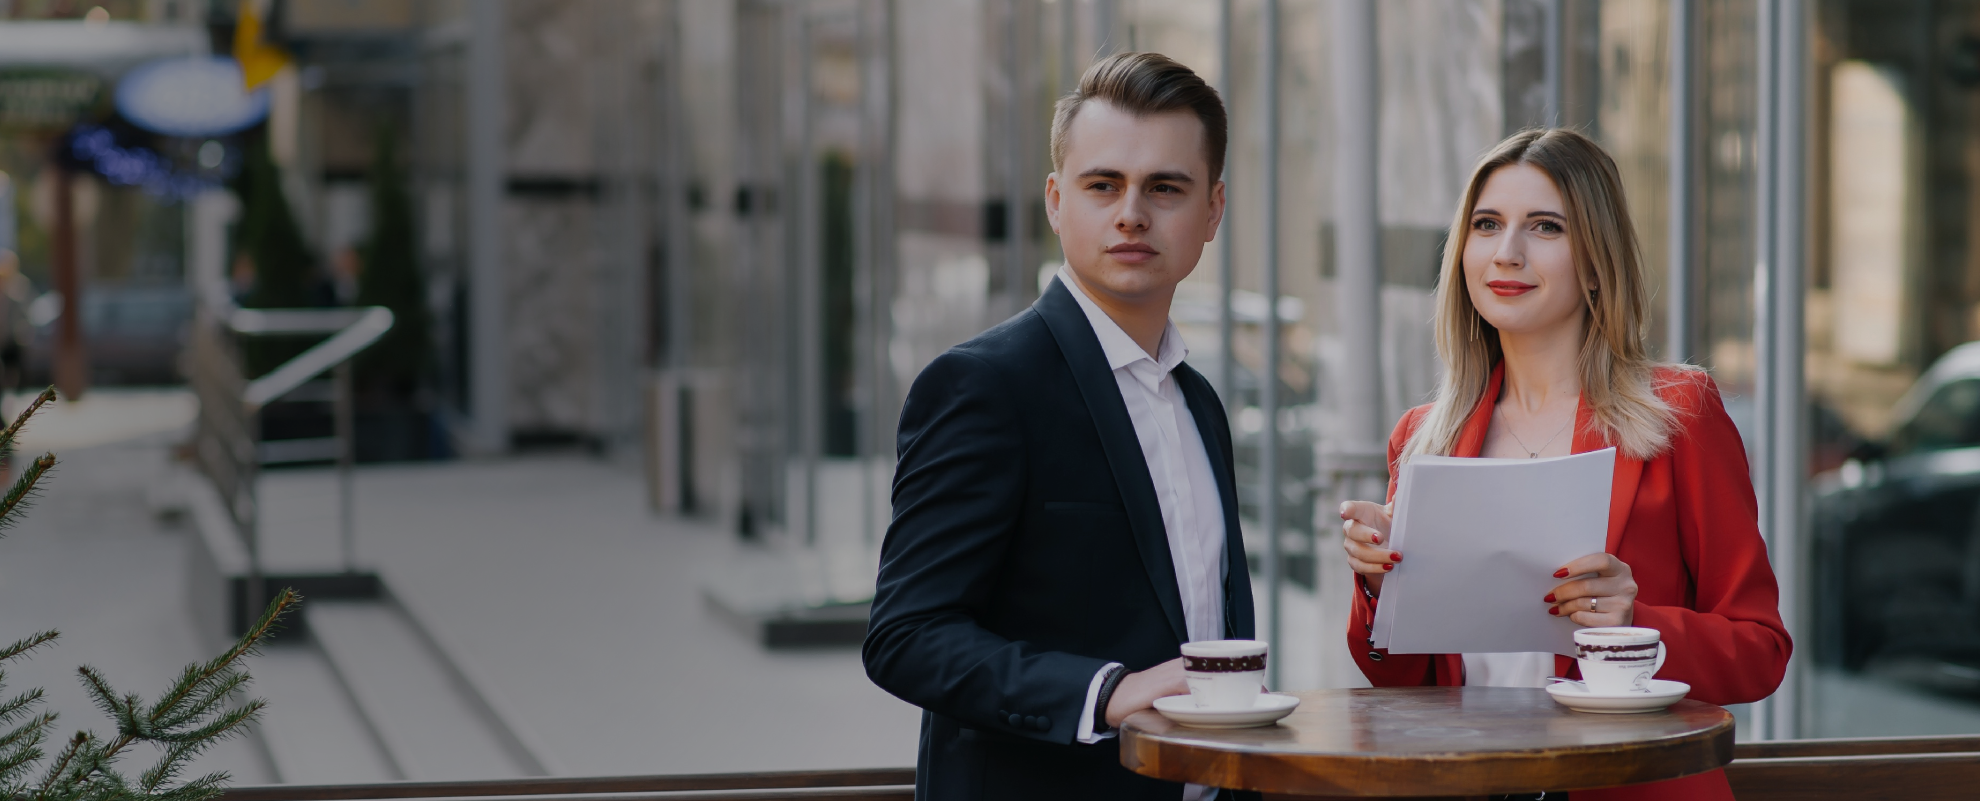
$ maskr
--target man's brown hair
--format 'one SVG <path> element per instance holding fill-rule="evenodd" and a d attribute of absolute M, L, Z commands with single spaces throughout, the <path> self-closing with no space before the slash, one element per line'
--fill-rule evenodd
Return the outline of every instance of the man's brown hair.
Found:
<path fill-rule="evenodd" d="M 1063 169 L 1070 125 L 1081 106 L 1089 100 L 1099 100 L 1137 117 L 1176 111 L 1190 111 L 1202 122 L 1205 132 L 1205 156 L 1210 169 L 1209 181 L 1213 183 L 1221 177 L 1228 139 L 1227 113 L 1218 93 L 1189 68 L 1159 53 L 1125 52 L 1100 59 L 1085 72 L 1074 91 L 1057 100 L 1051 135 L 1051 156 L 1055 171 Z"/>

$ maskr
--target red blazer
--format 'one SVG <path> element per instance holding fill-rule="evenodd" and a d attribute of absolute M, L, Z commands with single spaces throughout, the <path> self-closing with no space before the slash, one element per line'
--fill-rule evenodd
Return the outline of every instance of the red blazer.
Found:
<path fill-rule="evenodd" d="M 1773 693 L 1782 680 L 1793 645 L 1778 612 L 1778 590 L 1757 525 L 1757 507 L 1742 440 L 1725 411 L 1715 384 L 1705 372 L 1665 367 L 1658 372 L 1659 395 L 1678 416 L 1668 449 L 1647 462 L 1616 456 L 1606 550 L 1628 564 L 1639 587 L 1633 625 L 1658 629 L 1669 656 L 1658 677 L 1689 683 L 1691 698 L 1720 705 L 1755 702 Z M 1357 580 L 1347 638 L 1350 652 L 1374 686 L 1461 686 L 1464 680 L 1461 655 L 1393 655 L 1369 647 L 1376 601 L 1368 598 Z M 1576 799 L 1733 799 L 1722 770 L 1666 782 L 1572 793 Z M 1482 449 L 1503 377 L 1503 365 L 1494 370 L 1485 394 L 1463 428 L 1452 455 L 1476 458 Z M 1395 495 L 1394 469 L 1403 447 L 1430 407 L 1414 408 L 1399 421 L 1389 441 L 1390 501 Z M 1582 453 L 1611 446 L 1605 437 L 1591 430 L 1589 410 L 1584 406 L 1578 411 L 1571 452 Z M 1578 676 L 1574 659 L 1556 656 L 1556 676 Z"/>

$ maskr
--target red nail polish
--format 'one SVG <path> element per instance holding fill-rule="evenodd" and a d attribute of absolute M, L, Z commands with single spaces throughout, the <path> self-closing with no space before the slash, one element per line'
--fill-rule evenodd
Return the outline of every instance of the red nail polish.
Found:
<path fill-rule="evenodd" d="M 1566 578 L 1569 574 L 1567 568 L 1562 568 L 1554 573 L 1553 576 L 1557 578 Z"/>
<path fill-rule="evenodd" d="M 1396 552 L 1392 552 L 1390 555 L 1392 562 L 1400 562 L 1403 557 L 1400 553 Z"/>
<path fill-rule="evenodd" d="M 1552 604 L 1556 601 L 1556 596 L 1552 593 L 1548 593 L 1542 601 Z"/>
<path fill-rule="evenodd" d="M 1380 544 L 1382 540 L 1381 535 L 1371 535 L 1371 542 L 1375 544 Z"/>
<path fill-rule="evenodd" d="M 1558 607 L 1550 607 L 1549 614 L 1555 616 L 1560 616 L 1560 611 Z"/>
<path fill-rule="evenodd" d="M 1383 568 L 1385 572 L 1393 570 L 1395 564 L 1384 564 Z"/>

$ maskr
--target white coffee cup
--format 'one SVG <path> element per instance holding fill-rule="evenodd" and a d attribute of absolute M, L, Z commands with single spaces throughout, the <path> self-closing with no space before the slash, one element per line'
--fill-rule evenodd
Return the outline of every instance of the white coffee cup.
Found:
<path fill-rule="evenodd" d="M 1267 642 L 1256 640 L 1218 640 L 1187 643 L 1181 647 L 1186 681 L 1192 697 L 1199 708 L 1218 709 L 1243 709 L 1255 706 L 1262 691 L 1268 649 Z"/>
<path fill-rule="evenodd" d="M 1650 680 L 1665 662 L 1666 650 L 1658 630 L 1638 627 L 1596 627 L 1577 630 L 1574 635 L 1583 682 L 1592 694 L 1651 693 Z"/>

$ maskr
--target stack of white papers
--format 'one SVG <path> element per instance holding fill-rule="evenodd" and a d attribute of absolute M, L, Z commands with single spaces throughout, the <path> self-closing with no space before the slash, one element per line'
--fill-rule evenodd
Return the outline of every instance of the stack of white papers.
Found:
<path fill-rule="evenodd" d="M 1499 459 L 1416 456 L 1401 467 L 1389 545 L 1405 557 L 1384 580 L 1373 632 L 1374 645 L 1396 654 L 1542 652 L 1574 656 L 1573 632 L 1579 627 L 1565 615 L 1553 617 L 1542 599 L 1563 581 L 1552 574 L 1573 559 L 1605 550 L 1615 448 L 1568 456 L 1542 459 Z"/>

